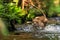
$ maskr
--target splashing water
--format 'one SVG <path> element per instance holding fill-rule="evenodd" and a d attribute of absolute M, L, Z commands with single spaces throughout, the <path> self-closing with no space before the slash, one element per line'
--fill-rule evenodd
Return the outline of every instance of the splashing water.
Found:
<path fill-rule="evenodd" d="M 47 31 L 55 32 L 59 32 L 60 34 L 60 25 L 51 24 L 47 26 L 46 26 L 44 30 Z"/>

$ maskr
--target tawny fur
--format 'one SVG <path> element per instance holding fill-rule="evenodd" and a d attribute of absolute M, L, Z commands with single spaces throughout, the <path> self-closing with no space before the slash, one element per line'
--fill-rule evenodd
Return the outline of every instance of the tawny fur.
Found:
<path fill-rule="evenodd" d="M 45 28 L 45 26 L 48 21 L 48 19 L 46 17 L 42 16 L 38 16 L 36 17 L 32 20 L 33 22 L 36 26 L 41 26 L 39 27 Z"/>
<path fill-rule="evenodd" d="M 30 5 L 34 6 L 33 2 L 31 1 L 33 0 L 22 0 L 22 9 L 24 9 L 24 6 L 29 6 Z"/>

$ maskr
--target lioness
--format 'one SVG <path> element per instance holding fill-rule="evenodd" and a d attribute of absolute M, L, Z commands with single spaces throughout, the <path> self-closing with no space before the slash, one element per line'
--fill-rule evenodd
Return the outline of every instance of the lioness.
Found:
<path fill-rule="evenodd" d="M 36 17 L 32 20 L 35 27 L 39 26 L 43 28 L 41 29 L 44 29 L 46 25 L 46 24 L 48 21 L 48 19 L 46 17 L 42 16 L 38 16 Z"/>

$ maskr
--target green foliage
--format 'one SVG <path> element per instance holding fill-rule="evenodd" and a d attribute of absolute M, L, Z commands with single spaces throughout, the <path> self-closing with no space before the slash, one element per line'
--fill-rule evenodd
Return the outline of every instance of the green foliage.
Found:
<path fill-rule="evenodd" d="M 37 15 L 35 14 L 40 14 L 41 13 L 40 10 L 33 8 L 31 9 L 29 9 L 28 16 L 27 14 L 26 20 L 31 20 Z"/>
<path fill-rule="evenodd" d="M 17 14 L 21 17 L 24 17 L 27 13 L 27 11 L 23 10 L 22 10 Z"/>
<path fill-rule="evenodd" d="M 45 9 L 44 9 L 48 17 L 52 17 L 54 13 L 53 13 L 52 9 L 53 11 L 54 5 L 54 0 L 49 0 L 51 1 L 47 0 L 44 0 L 46 6 Z"/>
<path fill-rule="evenodd" d="M 54 12 L 55 10 L 55 12 L 60 14 L 60 6 L 56 6 L 58 7 L 55 7 Z"/>
<path fill-rule="evenodd" d="M 21 9 L 21 7 L 16 7 L 16 4 L 14 3 L 4 3 L 4 6 L 2 2 L 1 1 L 0 6 L 0 17 L 2 17 L 10 20 L 14 20 L 14 19 L 19 23 L 20 22 L 21 24 L 22 19 L 26 18 L 26 20 L 32 20 L 36 15 L 36 13 L 39 14 L 41 13 L 40 10 L 34 8 L 30 9 L 29 10 L 28 12 L 26 11 Z M 47 14 L 48 12 L 48 17 L 50 17 L 54 15 L 56 14 L 54 13 L 60 13 L 60 12 L 59 9 L 60 11 L 60 6 L 58 7 L 54 7 L 53 1 L 55 0 L 49 0 L 51 1 L 47 0 L 42 0 L 45 2 L 46 8 L 44 10 Z M 28 16 L 26 17 L 25 18 L 26 15 Z M 28 15 L 26 14 L 28 13 Z M 2 4 L 1 5 L 1 3 L 2 3 Z"/>
<path fill-rule="evenodd" d="M 35 17 L 34 13 L 35 15 L 35 10 L 34 9 L 30 9 L 28 15 L 27 16 L 27 20 L 31 20 Z"/>
<path fill-rule="evenodd" d="M 18 15 L 17 15 L 21 10 L 21 8 L 17 7 L 14 5 L 12 5 L 8 4 L 8 10 L 6 14 L 5 14 L 7 18 L 8 16 L 10 20 L 15 19 L 19 19 Z"/>
<path fill-rule="evenodd" d="M 48 17 L 52 17 L 57 16 L 58 13 L 59 15 L 60 11 L 58 10 L 60 10 L 60 6 L 58 6 L 56 7 L 54 3 L 55 0 L 49 0 L 51 1 L 47 0 L 44 0 L 46 7 L 44 9 Z"/>
<path fill-rule="evenodd" d="M 48 0 L 43 1 L 45 2 L 46 8 L 44 9 L 45 11 L 48 15 L 47 16 L 49 17 L 58 16 L 56 15 L 60 13 L 60 6 L 58 6 L 56 7 L 54 3 L 55 0 L 49 0 L 51 1 Z"/>
<path fill-rule="evenodd" d="M 0 30 L 3 35 L 5 36 L 9 35 L 8 29 L 7 28 L 5 24 L 5 20 L 4 22 L 2 18 L 1 18 L 3 15 L 1 14 L 5 13 L 5 8 L 3 4 L 3 0 L 0 0 L 0 18 L 0 22 L 1 30 Z"/>
<path fill-rule="evenodd" d="M 52 17 L 55 13 L 54 12 L 54 7 L 51 7 L 48 12 L 48 17 Z"/>
<path fill-rule="evenodd" d="M 58 7 L 52 7 L 49 9 L 48 16 L 51 16 L 49 17 L 56 15 L 57 17 L 57 14 L 60 14 L 60 6 L 56 6 Z"/>
<path fill-rule="evenodd" d="M 7 3 L 9 4 L 5 3 L 5 5 L 1 5 L 0 8 L 1 13 L 0 11 L 0 17 L 10 20 L 15 20 L 19 23 L 21 24 L 21 23 L 22 19 L 21 21 L 22 17 L 24 17 L 26 15 L 26 11 L 22 10 L 21 7 L 16 7 L 16 5 L 12 3 Z M 20 21 L 19 22 L 19 20 L 20 20 Z"/>

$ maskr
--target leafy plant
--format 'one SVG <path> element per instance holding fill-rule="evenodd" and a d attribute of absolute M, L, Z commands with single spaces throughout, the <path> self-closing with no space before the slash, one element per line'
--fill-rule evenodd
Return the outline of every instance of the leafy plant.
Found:
<path fill-rule="evenodd" d="M 35 16 L 35 14 L 34 16 L 35 10 L 30 9 L 26 19 L 28 20 L 32 20 Z"/>
<path fill-rule="evenodd" d="M 9 4 L 5 3 L 7 4 L 3 5 L 4 6 L 1 12 L 2 12 L 4 13 L 0 13 L 0 16 L 3 18 L 7 19 L 11 21 L 11 20 L 15 20 L 19 23 L 20 22 L 21 25 L 22 20 L 21 20 L 23 16 L 24 17 L 26 15 L 26 11 L 22 10 L 21 7 L 16 7 L 16 5 L 12 3 L 7 3 Z M 19 19 L 20 21 L 18 22 Z"/>
<path fill-rule="evenodd" d="M 1 28 L 1 30 L 0 30 L 3 35 L 5 36 L 9 35 L 8 29 L 7 28 L 5 24 L 5 21 L 1 18 L 3 15 L 1 14 L 5 13 L 5 9 L 3 4 L 3 0 L 0 0 L 0 22 L 1 26 L 0 24 Z"/>
<path fill-rule="evenodd" d="M 56 13 L 60 13 L 60 6 L 57 6 L 57 8 L 56 6 L 54 10 Z"/>
<path fill-rule="evenodd" d="M 30 9 L 26 18 L 26 20 L 32 20 L 35 16 L 36 18 L 36 14 L 41 14 L 40 10 L 33 8 L 31 9 Z"/>
<path fill-rule="evenodd" d="M 44 0 L 45 5 L 46 5 L 45 9 L 44 9 L 48 17 L 52 17 L 54 13 L 53 12 L 54 4 L 54 0 L 49 0 L 51 1 L 47 0 Z"/>
<path fill-rule="evenodd" d="M 57 14 L 60 14 L 60 6 L 56 6 L 58 7 L 51 7 L 49 11 L 49 15 L 47 16 L 55 16 L 53 15 L 57 16 Z"/>

